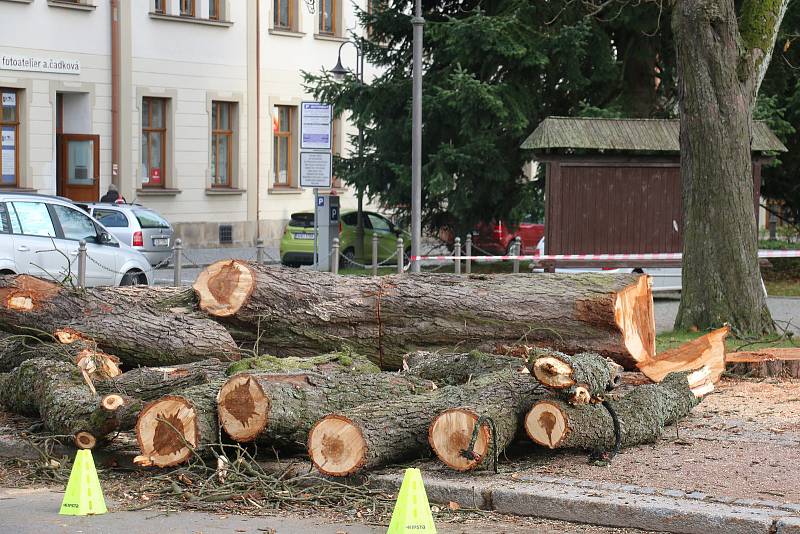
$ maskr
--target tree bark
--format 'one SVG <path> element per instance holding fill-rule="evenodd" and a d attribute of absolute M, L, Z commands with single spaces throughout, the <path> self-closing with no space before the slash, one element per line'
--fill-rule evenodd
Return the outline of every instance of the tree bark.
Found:
<path fill-rule="evenodd" d="M 673 373 L 658 384 L 651 384 L 637 387 L 619 398 L 607 400 L 619 419 L 621 431 L 621 447 L 627 447 L 656 441 L 665 427 L 685 417 L 699 401 L 690 388 L 686 373 Z M 614 447 L 615 435 L 613 419 L 608 409 L 601 404 L 574 406 L 557 399 L 548 399 L 537 402 L 525 417 L 525 428 L 528 435 L 535 443 L 549 448 L 610 449 Z"/>
<path fill-rule="evenodd" d="M 387 369 L 399 369 L 404 354 L 417 350 L 490 349 L 499 344 L 514 344 L 522 340 L 537 342 L 568 352 L 590 350 L 611 357 L 630 368 L 655 354 L 652 298 L 648 278 L 631 275 L 586 274 L 574 275 L 464 276 L 423 274 L 376 277 L 339 277 L 326 273 L 269 267 L 235 260 L 214 263 L 201 273 L 194 285 L 202 311 L 260 330 L 262 344 L 269 353 L 280 355 L 309 355 L 339 349 L 343 343 Z"/>
<path fill-rule="evenodd" d="M 111 290 L 93 291 L 81 291 L 71 290 L 43 280 L 24 275 L 4 278 L 6 285 L 0 287 L 0 324 L 9 331 L 49 338 L 60 331 L 66 331 L 96 342 L 99 347 L 118 356 L 124 364 L 133 367 L 141 365 L 169 365 L 201 360 L 213 357 L 230 360 L 239 358 L 236 344 L 223 326 L 213 321 L 182 313 L 160 312 L 147 307 L 135 305 L 130 296 L 117 299 L 117 293 Z"/>
<path fill-rule="evenodd" d="M 117 394 L 147 401 L 194 386 L 225 379 L 225 365 L 215 358 L 202 361 L 168 367 L 143 367 L 128 371 L 113 379 L 96 383 L 95 386 L 99 394 Z"/>
<path fill-rule="evenodd" d="M 402 369 L 405 374 L 412 375 L 435 382 L 439 385 L 458 385 L 465 384 L 473 378 L 482 375 L 506 369 L 524 368 L 526 362 L 522 358 L 484 353 L 476 350 L 468 353 L 446 353 L 418 351 L 405 356 Z"/>
<path fill-rule="evenodd" d="M 38 338 L 29 335 L 0 332 L 0 372 L 11 371 L 25 361 L 34 358 L 42 358 L 50 360 L 69 362 L 75 364 L 81 356 L 85 355 L 85 351 L 98 352 L 92 343 L 80 342 L 65 344 L 43 341 Z"/>
<path fill-rule="evenodd" d="M 540 387 L 527 375 L 509 369 L 482 376 L 463 386 L 446 386 L 425 394 L 406 396 L 379 402 L 368 403 L 328 415 L 316 422 L 308 435 L 308 452 L 315 467 L 322 473 L 333 476 L 346 476 L 362 469 L 367 469 L 416 457 L 427 456 L 430 450 L 428 444 L 429 428 L 434 419 L 446 410 L 461 406 L 473 406 L 479 410 L 499 399 L 511 399 L 506 402 L 513 406 L 537 394 L 544 394 Z M 463 438 L 457 437 L 457 443 L 463 443 Z"/>
<path fill-rule="evenodd" d="M 326 375 L 308 372 L 291 374 L 239 374 L 230 378 L 220 389 L 218 397 L 218 409 L 221 425 L 232 439 L 241 442 L 255 441 L 268 446 L 276 444 L 304 447 L 310 429 L 315 422 L 326 414 L 369 402 L 379 402 L 433 390 L 435 386 L 432 382 L 412 376 L 401 376 L 395 373 L 349 374 L 338 373 Z"/>
<path fill-rule="evenodd" d="M 216 398 L 223 381 L 218 380 L 195 386 L 182 391 L 178 394 L 167 395 L 149 403 L 141 410 L 136 423 L 136 435 L 141 455 L 135 458 L 134 462 L 141 466 L 169 467 L 184 463 L 190 459 L 194 453 L 203 454 L 208 447 L 219 442 L 219 431 L 216 406 Z"/>
<path fill-rule="evenodd" d="M 741 23 L 737 18 L 734 2 L 730 0 L 680 0 L 674 5 L 672 24 L 675 40 L 679 79 L 681 131 L 680 135 L 684 217 L 681 303 L 675 324 L 676 329 L 719 327 L 728 322 L 740 332 L 758 335 L 773 332 L 774 328 L 761 283 L 757 252 L 758 236 L 754 211 L 751 149 L 752 110 L 758 87 L 769 58 L 787 0 L 772 2 L 743 0 Z M 740 32 L 740 23 L 744 31 L 744 41 Z"/>
<path fill-rule="evenodd" d="M 563 398 L 574 404 L 587 404 L 593 399 L 601 398 L 607 393 L 619 385 L 622 377 L 622 367 L 594 353 L 581 353 L 571 356 L 555 351 L 544 349 L 538 349 L 534 352 L 533 375 L 542 385 L 555 391 Z"/>
<path fill-rule="evenodd" d="M 226 374 L 231 375 L 241 372 L 273 373 L 307 371 L 316 371 L 324 373 L 337 372 L 346 372 L 356 374 L 378 373 L 381 369 L 362 355 L 343 351 L 309 357 L 286 357 L 282 358 L 266 355 L 242 359 L 229 365 Z"/>

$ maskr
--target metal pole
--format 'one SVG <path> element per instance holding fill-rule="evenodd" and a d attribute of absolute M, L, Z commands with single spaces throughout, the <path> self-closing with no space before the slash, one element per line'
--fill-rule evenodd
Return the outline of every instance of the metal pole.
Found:
<path fill-rule="evenodd" d="M 378 247 L 379 239 L 377 233 L 373 233 L 372 240 L 372 275 L 377 277 L 378 271 Z"/>
<path fill-rule="evenodd" d="M 264 242 L 262 238 L 258 238 L 256 244 L 256 260 L 258 264 L 264 264 Z"/>
<path fill-rule="evenodd" d="M 357 225 L 355 253 L 359 260 L 357 261 L 362 261 L 365 256 L 364 251 L 364 225 L 363 202 L 363 188 L 359 185 L 357 189 Z M 357 43 L 350 41 L 356 47 L 356 75 L 361 85 L 364 85 L 364 57 L 360 47 Z M 359 122 L 358 127 L 358 141 L 357 154 L 359 162 L 359 167 L 363 166 L 363 149 L 364 141 L 363 130 Z"/>
<path fill-rule="evenodd" d="M 514 241 L 514 255 L 519 257 L 521 249 L 521 239 L 518 235 Z M 513 261 L 513 273 L 518 275 L 519 271 L 519 259 L 515 258 Z"/>
<path fill-rule="evenodd" d="M 466 237 L 466 241 L 465 245 L 467 258 L 465 262 L 465 274 L 471 274 L 471 261 L 470 257 L 472 256 L 472 234 L 468 233 Z"/>
<path fill-rule="evenodd" d="M 86 240 L 79 240 L 78 257 L 78 286 L 83 290 L 86 286 L 86 259 L 87 255 Z"/>
<path fill-rule="evenodd" d="M 421 169 L 422 147 L 422 70 L 423 26 L 425 22 L 422 16 L 421 0 L 415 0 L 415 15 L 411 21 L 413 28 L 412 114 L 412 187 L 411 210 L 411 255 L 415 257 L 420 255 L 421 229 L 421 208 L 422 184 Z M 412 272 L 420 272 L 420 261 L 412 261 L 411 266 Z"/>
<path fill-rule="evenodd" d="M 330 271 L 334 274 L 338 274 L 339 262 L 339 248 L 340 246 L 339 242 L 339 238 L 334 238 L 333 241 L 331 253 L 330 267 Z"/>
<path fill-rule="evenodd" d="M 403 274 L 403 256 L 404 254 L 403 241 L 402 237 L 398 237 L 397 242 L 397 274 Z"/>
<path fill-rule="evenodd" d="M 317 216 L 318 208 L 318 202 L 319 192 L 318 188 L 313 188 L 314 200 L 314 240 L 313 263 L 313 270 L 319 270 L 318 259 L 318 220 Z"/>
<path fill-rule="evenodd" d="M 775 213 L 769 212 L 769 240 L 775 241 L 777 237 L 777 223 L 778 219 Z"/>
<path fill-rule="evenodd" d="M 173 249 L 174 283 L 172 284 L 176 287 L 180 287 L 182 283 L 182 243 L 181 239 L 176 239 Z"/>
<path fill-rule="evenodd" d="M 454 274 L 461 274 L 461 259 L 460 261 L 461 253 L 461 241 L 459 237 L 456 237 L 454 247 L 454 255 L 456 258 L 454 261 Z"/>

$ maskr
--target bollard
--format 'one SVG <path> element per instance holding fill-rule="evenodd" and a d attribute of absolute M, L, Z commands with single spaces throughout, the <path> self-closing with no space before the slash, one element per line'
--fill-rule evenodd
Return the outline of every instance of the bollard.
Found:
<path fill-rule="evenodd" d="M 176 287 L 180 287 L 182 284 L 182 239 L 176 239 L 173 249 L 173 254 L 174 278 L 173 285 Z"/>
<path fill-rule="evenodd" d="M 454 255 L 456 258 L 454 261 L 454 274 L 461 274 L 461 241 L 459 237 L 456 236 L 454 246 Z"/>
<path fill-rule="evenodd" d="M 465 261 L 465 274 L 471 274 L 471 267 L 472 245 L 472 234 L 468 233 L 466 237 L 465 248 L 465 255 L 468 257 Z"/>
<path fill-rule="evenodd" d="M 404 254 L 403 241 L 402 237 L 398 237 L 397 242 L 397 274 L 402 274 L 404 265 L 403 266 Z"/>
<path fill-rule="evenodd" d="M 264 263 L 264 254 L 265 250 L 264 243 L 263 239 L 259 238 L 256 243 L 256 261 L 259 265 Z"/>
<path fill-rule="evenodd" d="M 339 253 L 340 243 L 339 238 L 334 238 L 331 251 L 330 272 L 334 274 L 338 274 L 339 264 Z"/>
<path fill-rule="evenodd" d="M 519 256 L 521 252 L 521 237 L 517 236 L 514 241 L 514 255 Z M 518 275 L 519 271 L 519 259 L 513 259 L 513 273 Z"/>
<path fill-rule="evenodd" d="M 86 240 L 79 240 L 78 257 L 78 285 L 81 289 L 85 289 L 86 285 L 86 261 L 87 255 Z"/>
<path fill-rule="evenodd" d="M 774 242 L 777 238 L 777 226 L 778 218 L 775 213 L 769 212 L 769 240 Z"/>
<path fill-rule="evenodd" d="M 379 239 L 377 233 L 373 233 L 372 238 L 372 275 L 377 277 L 378 273 L 378 249 Z"/>

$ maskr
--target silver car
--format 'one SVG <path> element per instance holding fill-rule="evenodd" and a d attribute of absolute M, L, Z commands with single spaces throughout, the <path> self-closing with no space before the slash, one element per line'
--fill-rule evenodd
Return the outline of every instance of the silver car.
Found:
<path fill-rule="evenodd" d="M 68 199 L 44 195 L 0 192 L 0 274 L 27 274 L 60 282 L 70 277 L 77 281 L 79 241 L 85 240 L 87 249 L 86 286 L 152 284 L 152 267 L 142 254 L 116 239 L 107 229 Z"/>
<path fill-rule="evenodd" d="M 110 232 L 122 242 L 141 252 L 148 260 L 152 266 L 167 265 L 172 255 L 171 249 L 173 234 L 173 228 L 162 216 L 152 210 L 137 204 L 101 203 L 90 203 L 80 205 L 96 219 L 108 228 Z"/>

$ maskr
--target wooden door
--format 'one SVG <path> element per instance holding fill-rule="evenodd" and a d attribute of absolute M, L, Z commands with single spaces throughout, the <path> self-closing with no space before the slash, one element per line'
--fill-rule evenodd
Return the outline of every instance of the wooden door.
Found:
<path fill-rule="evenodd" d="M 76 201 L 91 202 L 99 200 L 99 136 L 86 134 L 60 134 L 58 142 L 60 155 L 58 185 L 58 194 Z"/>

